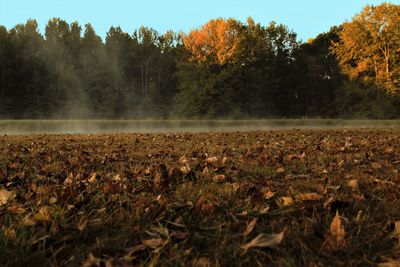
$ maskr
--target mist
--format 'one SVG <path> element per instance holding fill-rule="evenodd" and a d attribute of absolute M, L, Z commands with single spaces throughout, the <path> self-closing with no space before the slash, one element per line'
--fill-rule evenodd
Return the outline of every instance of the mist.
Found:
<path fill-rule="evenodd" d="M 57 134 L 97 134 L 120 133 L 163 133 L 186 132 L 218 132 L 255 131 L 281 130 L 304 129 L 316 130 L 331 129 L 400 129 L 400 120 L 334 120 L 312 119 L 272 119 L 270 120 L 4 120 L 0 121 L 0 134 L 5 135 Z"/>

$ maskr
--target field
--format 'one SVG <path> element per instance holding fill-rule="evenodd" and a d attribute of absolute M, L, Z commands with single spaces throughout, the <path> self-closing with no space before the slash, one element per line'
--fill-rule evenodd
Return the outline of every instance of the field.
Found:
<path fill-rule="evenodd" d="M 396 129 L 338 129 L 250 131 L 244 132 L 99 134 L 17 135 L 0 137 L 0 265 L 17 266 L 138 266 L 376 266 L 399 266 L 400 252 L 400 131 Z"/>
<path fill-rule="evenodd" d="M 400 120 L 355 120 L 333 119 L 266 119 L 264 120 L 0 120 L 0 134 L 38 134 L 83 133 L 87 134 L 102 133 L 129 133 L 133 132 L 150 133 L 176 132 L 197 132 L 240 131 L 273 130 L 294 129 L 335 129 L 339 128 L 352 129 L 368 128 L 389 129 L 400 129 Z"/>

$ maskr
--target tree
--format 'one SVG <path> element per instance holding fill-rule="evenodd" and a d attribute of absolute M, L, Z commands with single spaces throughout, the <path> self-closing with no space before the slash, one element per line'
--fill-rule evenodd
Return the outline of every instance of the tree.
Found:
<path fill-rule="evenodd" d="M 246 25 L 233 19 L 224 20 L 220 19 L 210 21 L 199 29 L 193 31 L 183 37 L 183 47 L 180 52 L 178 68 L 179 92 L 177 98 L 177 111 L 187 116 L 204 116 L 209 118 L 222 117 L 260 117 L 271 116 L 280 112 L 285 112 L 282 107 L 288 107 L 291 86 L 290 81 L 287 77 L 294 60 L 294 52 L 297 47 L 296 34 L 290 31 L 283 25 L 278 25 L 273 22 L 266 27 L 256 24 L 250 17 Z"/>
<path fill-rule="evenodd" d="M 367 6 L 349 22 L 343 24 L 343 30 L 339 33 L 340 40 L 334 43 L 332 49 L 336 56 L 343 71 L 352 79 L 357 79 L 369 84 L 384 88 L 386 92 L 391 94 L 396 93 L 400 90 L 400 25 L 400 5 L 396 5 L 388 3 L 384 3 L 377 6 Z"/>
<path fill-rule="evenodd" d="M 241 34 L 240 28 L 241 29 L 243 25 L 238 21 L 231 18 L 226 20 L 220 18 L 211 20 L 204 25 L 199 29 L 195 29 L 185 36 L 183 40 L 185 47 L 191 54 L 189 60 L 197 62 L 210 62 L 222 65 L 231 62 L 234 58 L 235 54 L 237 54 L 239 50 L 239 45 Z"/>
<path fill-rule="evenodd" d="M 331 43 L 339 41 L 339 33 L 342 27 L 332 27 L 328 32 L 319 34 L 316 38 L 311 39 L 307 42 L 302 44 L 296 53 L 295 57 L 296 66 L 294 79 L 297 83 L 295 87 L 297 97 L 297 114 L 305 116 L 321 116 L 325 117 L 334 115 L 339 110 L 335 110 L 336 100 L 342 97 L 338 93 L 337 89 L 342 85 L 344 78 L 341 72 L 335 55 L 331 53 Z"/>
<path fill-rule="evenodd" d="M 106 51 L 107 64 L 109 65 L 109 72 L 111 75 L 111 79 L 112 83 L 110 87 L 114 89 L 114 109 L 118 115 L 124 108 L 124 95 L 126 92 L 126 86 L 129 82 L 126 78 L 126 74 L 128 71 L 132 53 L 132 39 L 128 33 L 123 32 L 120 27 L 111 27 L 107 33 L 105 45 Z"/>
<path fill-rule="evenodd" d="M 8 64 L 7 60 L 10 47 L 9 40 L 9 36 L 7 30 L 4 26 L 0 26 L 0 66 L 1 70 L 0 77 L 0 84 L 1 88 L 0 95 L 0 102 L 2 109 L 4 109 L 6 93 L 6 68 Z"/>

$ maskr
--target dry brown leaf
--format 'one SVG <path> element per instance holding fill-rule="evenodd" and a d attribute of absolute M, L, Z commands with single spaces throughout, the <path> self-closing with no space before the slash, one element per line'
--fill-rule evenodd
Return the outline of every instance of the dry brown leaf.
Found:
<path fill-rule="evenodd" d="M 5 189 L 0 189 L 0 206 L 1 206 L 5 204 L 9 201 L 13 199 L 16 195 L 16 192 L 14 191 L 9 191 Z"/>
<path fill-rule="evenodd" d="M 398 260 L 391 260 L 387 262 L 378 264 L 378 267 L 400 267 L 400 259 L 396 259 Z"/>
<path fill-rule="evenodd" d="M 336 197 L 332 196 L 324 202 L 323 207 L 326 208 L 332 204 L 335 200 L 335 198 Z"/>
<path fill-rule="evenodd" d="M 321 250 L 328 252 L 330 252 L 338 250 L 344 247 L 345 247 L 346 243 L 345 236 L 345 230 L 342 224 L 338 211 L 336 211 L 336 214 L 330 226 L 330 231 L 327 233 L 326 238 L 324 242 L 321 247 Z"/>
<path fill-rule="evenodd" d="M 211 263 L 209 259 L 204 257 L 202 257 L 200 258 L 194 259 L 192 263 L 192 267 L 210 267 L 211 265 Z"/>
<path fill-rule="evenodd" d="M 255 218 L 248 223 L 246 228 L 243 234 L 244 237 L 248 236 L 251 233 L 255 226 L 257 222 L 257 219 Z"/>
<path fill-rule="evenodd" d="M 178 231 L 173 231 L 170 236 L 173 237 L 178 238 L 176 239 L 180 239 L 182 240 L 187 238 L 189 234 L 188 232 Z"/>
<path fill-rule="evenodd" d="M 180 167 L 179 171 L 180 170 L 183 174 L 186 174 L 190 172 L 190 167 L 187 163 L 185 166 Z"/>
<path fill-rule="evenodd" d="M 121 258 L 126 261 L 131 261 L 137 258 L 137 257 L 138 256 L 134 255 L 137 251 L 138 252 L 146 250 L 147 246 L 143 244 L 140 244 L 133 247 L 130 247 L 123 250 L 128 254 Z"/>
<path fill-rule="evenodd" d="M 385 154 L 392 154 L 394 152 L 394 148 L 391 146 L 387 147 L 386 147 L 384 151 Z"/>
<path fill-rule="evenodd" d="M 88 180 L 90 183 L 94 183 L 98 180 L 96 178 L 97 174 L 95 171 L 95 174 L 94 172 Z"/>
<path fill-rule="evenodd" d="M 220 175 L 216 175 L 213 177 L 213 181 L 216 182 L 221 182 L 225 180 L 225 175 L 223 174 L 218 174 Z"/>
<path fill-rule="evenodd" d="M 121 179 L 120 174 L 118 174 L 114 176 L 113 180 L 119 182 L 117 181 L 121 181 Z"/>
<path fill-rule="evenodd" d="M 29 216 L 24 217 L 22 221 L 22 224 L 25 226 L 33 226 L 37 224 L 37 222 L 33 217 L 28 215 Z"/>
<path fill-rule="evenodd" d="M 42 206 L 38 211 L 30 220 L 32 220 L 36 222 L 34 223 L 41 222 L 50 222 L 51 220 L 51 214 L 50 207 L 48 206 Z M 27 221 L 27 225 L 29 225 L 29 218 Z M 32 224 L 32 221 L 31 222 Z"/>
<path fill-rule="evenodd" d="M 350 180 L 348 183 L 348 186 L 352 188 L 353 189 L 358 189 L 359 186 L 358 181 L 357 179 L 352 179 L 354 180 Z"/>
<path fill-rule="evenodd" d="M 201 205 L 201 209 L 200 209 L 203 214 L 206 215 L 211 215 L 214 211 L 215 208 L 213 204 L 209 203 L 207 204 L 203 204 Z"/>
<path fill-rule="evenodd" d="M 64 180 L 63 184 L 67 186 L 68 185 L 72 184 L 74 179 L 73 175 L 74 174 L 70 173 L 69 174 L 65 180 Z"/>
<path fill-rule="evenodd" d="M 260 234 L 248 243 L 242 246 L 241 248 L 245 250 L 246 253 L 248 249 L 258 247 L 273 247 L 281 243 L 284 237 L 285 230 L 277 234 L 268 234 L 270 235 L 264 234 Z"/>
<path fill-rule="evenodd" d="M 263 190 L 264 199 L 270 199 L 276 195 L 276 192 L 273 192 L 269 190 L 265 190 L 264 192 Z"/>
<path fill-rule="evenodd" d="M 11 206 L 13 207 L 8 207 L 7 210 L 8 212 L 16 214 L 22 214 L 26 212 L 26 211 L 23 207 L 17 206 Z"/>
<path fill-rule="evenodd" d="M 88 257 L 82 265 L 83 267 L 87 267 L 100 266 L 100 262 L 102 261 L 98 258 L 94 257 L 92 253 L 90 253 Z"/>
<path fill-rule="evenodd" d="M 181 156 L 179 159 L 179 163 L 181 164 L 185 164 L 189 161 L 188 160 L 185 156 Z"/>
<path fill-rule="evenodd" d="M 280 197 L 278 201 L 278 204 L 281 206 L 286 206 L 293 205 L 294 201 L 292 197 Z"/>
<path fill-rule="evenodd" d="M 159 238 L 152 238 L 154 239 L 143 240 L 142 243 L 148 247 L 151 248 L 155 249 L 163 245 L 164 242 L 163 239 Z"/>
<path fill-rule="evenodd" d="M 88 222 L 88 218 L 84 216 L 82 217 L 81 218 L 77 226 L 77 228 L 81 233 L 86 227 Z"/>
<path fill-rule="evenodd" d="M 323 198 L 324 197 L 317 193 L 301 193 L 299 194 L 298 194 L 296 199 L 300 201 L 314 201 L 319 200 Z"/>
<path fill-rule="evenodd" d="M 218 157 L 214 156 L 215 157 L 210 157 L 205 159 L 205 162 L 210 163 L 214 163 L 218 161 Z"/>
<path fill-rule="evenodd" d="M 285 172 L 286 171 L 285 168 L 281 167 L 277 167 L 279 168 L 275 169 L 275 173 L 280 174 Z"/>

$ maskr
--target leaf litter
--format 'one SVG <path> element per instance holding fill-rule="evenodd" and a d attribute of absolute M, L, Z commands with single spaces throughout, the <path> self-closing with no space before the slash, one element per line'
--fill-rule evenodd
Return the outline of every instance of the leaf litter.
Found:
<path fill-rule="evenodd" d="M 60 265 L 105 265 L 109 266 L 154 265 L 162 263 L 172 266 L 215 266 L 256 265 L 261 262 L 279 266 L 290 261 L 298 266 L 347 265 L 369 265 L 373 262 L 382 266 L 396 266 L 399 257 L 400 181 L 400 141 L 396 130 L 288 130 L 223 133 L 195 133 L 78 135 L 1 136 L 0 144 L 0 265 L 27 265 L 34 254 L 37 261 Z"/>

